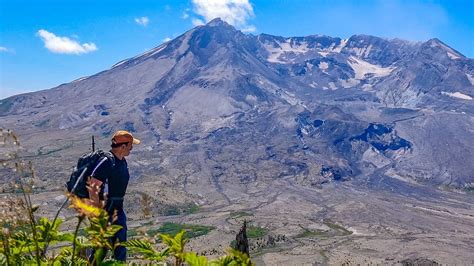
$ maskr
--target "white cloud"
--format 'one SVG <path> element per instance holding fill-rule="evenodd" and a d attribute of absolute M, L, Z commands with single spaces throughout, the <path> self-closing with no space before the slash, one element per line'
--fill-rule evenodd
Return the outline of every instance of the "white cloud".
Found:
<path fill-rule="evenodd" d="M 146 27 L 149 23 L 149 18 L 145 16 L 145 17 L 136 18 L 134 19 L 136 23 L 142 26 Z"/>
<path fill-rule="evenodd" d="M 253 8 L 249 1 L 250 0 L 192 0 L 194 5 L 194 9 L 195 13 L 203 17 L 208 22 L 213 19 L 219 17 L 223 20 L 232 25 L 238 27 L 245 27 L 247 24 L 247 20 L 254 16 Z"/>
<path fill-rule="evenodd" d="M 169 37 L 165 37 L 167 38 L 163 39 L 163 42 L 167 42 L 171 40 L 173 40 Z"/>
<path fill-rule="evenodd" d="M 57 36 L 53 33 L 47 31 L 41 28 L 37 33 L 37 34 L 43 41 L 46 48 L 50 51 L 54 53 L 65 54 L 83 54 L 95 51 L 98 49 L 94 43 L 85 43 L 81 44 L 75 40 L 71 40 L 70 38 Z"/>
<path fill-rule="evenodd" d="M 13 49 L 1 46 L 0 47 L 0 53 L 10 53 L 15 54 L 15 50 Z"/>
<path fill-rule="evenodd" d="M 241 29 L 242 32 L 247 33 L 254 32 L 256 31 L 256 27 L 253 25 L 248 25 Z"/>
<path fill-rule="evenodd" d="M 194 26 L 198 26 L 206 24 L 204 22 L 204 21 L 201 20 L 196 18 L 194 18 L 192 19 L 192 23 Z"/>
<path fill-rule="evenodd" d="M 182 16 L 181 17 L 182 19 L 186 19 L 190 16 L 189 15 L 186 11 L 184 11 Z"/>

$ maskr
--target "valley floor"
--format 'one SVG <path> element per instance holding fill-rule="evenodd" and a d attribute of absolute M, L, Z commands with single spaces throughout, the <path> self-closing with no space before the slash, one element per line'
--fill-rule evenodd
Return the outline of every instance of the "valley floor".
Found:
<path fill-rule="evenodd" d="M 145 231 L 158 227 L 166 222 L 205 225 L 215 227 L 205 235 L 191 239 L 188 249 L 210 256 L 219 256 L 223 254 L 246 219 L 249 223 L 250 233 L 251 256 L 256 265 L 371 264 L 396 264 L 410 261 L 421 262 L 434 262 L 443 264 L 470 265 L 474 264 L 474 256 L 472 250 L 474 243 L 474 200 L 472 195 L 441 191 L 411 184 L 404 183 L 398 180 L 367 180 L 363 182 L 354 181 L 328 184 L 319 189 L 307 188 L 294 184 L 291 179 L 280 179 L 268 184 L 249 183 L 243 191 L 224 186 L 213 196 L 211 192 L 208 196 L 214 200 L 202 203 L 193 213 L 157 217 L 142 219 L 138 208 L 127 207 L 130 232 Z M 43 213 L 48 214 L 64 199 L 59 190 L 35 195 L 37 200 L 43 202 Z M 67 210 L 63 214 L 72 218 L 73 213 Z M 141 192 L 148 187 L 140 184 Z M 137 184 L 131 184 L 132 192 Z"/>

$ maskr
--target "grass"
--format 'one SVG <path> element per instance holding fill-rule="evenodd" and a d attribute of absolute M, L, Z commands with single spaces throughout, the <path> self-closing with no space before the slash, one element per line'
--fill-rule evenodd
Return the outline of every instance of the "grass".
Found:
<path fill-rule="evenodd" d="M 354 232 L 350 231 L 343 227 L 328 220 L 327 219 L 324 223 L 325 225 L 334 230 L 340 232 L 344 235 L 349 235 L 353 233 Z"/>
<path fill-rule="evenodd" d="M 138 236 L 139 235 L 137 230 L 135 229 L 128 229 L 127 232 L 127 237 L 131 238 L 132 237 Z"/>
<path fill-rule="evenodd" d="M 297 235 L 296 238 L 305 238 L 316 237 L 320 237 L 327 236 L 327 234 L 325 231 L 319 230 L 312 230 L 302 227 L 301 227 L 303 230 L 303 232 Z"/>
<path fill-rule="evenodd" d="M 168 206 L 163 212 L 164 215 L 166 216 L 170 216 L 177 215 L 181 214 L 181 210 L 178 207 L 174 206 Z"/>
<path fill-rule="evenodd" d="M 143 223 L 142 226 L 149 226 L 153 224 L 153 221 L 150 221 Z"/>
<path fill-rule="evenodd" d="M 183 214 L 191 214 L 196 213 L 200 210 L 199 206 L 193 203 L 190 203 L 190 204 L 183 206 L 184 205 L 176 206 L 171 205 L 166 207 L 162 212 L 163 215 L 166 216 L 171 216 Z"/>
<path fill-rule="evenodd" d="M 230 215 L 231 218 L 237 218 L 249 216 L 253 216 L 253 214 L 242 211 L 238 211 L 236 212 L 231 212 Z"/>
<path fill-rule="evenodd" d="M 232 240 L 229 246 L 234 249 L 236 249 L 237 244 L 236 240 Z"/>
<path fill-rule="evenodd" d="M 71 143 L 67 144 L 66 144 L 61 147 L 52 148 L 52 149 L 44 151 L 43 149 L 47 146 L 45 146 L 39 148 L 36 156 L 39 156 L 48 155 L 62 150 L 71 148 L 74 145 Z"/>
<path fill-rule="evenodd" d="M 199 207 L 199 206 L 193 203 L 191 203 L 191 204 L 187 206 L 187 208 L 184 212 L 188 214 L 193 214 L 198 212 L 200 208 Z"/>
<path fill-rule="evenodd" d="M 211 230 L 212 230 L 216 228 L 212 226 L 198 225 L 188 224 L 183 224 L 167 222 L 157 229 L 151 229 L 146 232 L 150 235 L 156 235 L 157 233 L 166 234 L 173 236 L 175 236 L 179 231 L 183 230 L 187 231 L 186 232 L 185 236 L 188 238 L 192 238 L 208 234 Z"/>
<path fill-rule="evenodd" d="M 247 227 L 247 236 L 249 239 L 252 238 L 257 238 L 265 236 L 267 234 L 267 230 L 261 227 L 252 226 L 248 226 L 250 227 Z"/>

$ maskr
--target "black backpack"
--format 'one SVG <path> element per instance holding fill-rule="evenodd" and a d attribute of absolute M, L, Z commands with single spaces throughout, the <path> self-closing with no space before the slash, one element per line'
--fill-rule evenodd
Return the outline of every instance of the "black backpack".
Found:
<path fill-rule="evenodd" d="M 76 195 L 81 198 L 89 198 L 89 193 L 87 189 L 87 183 L 88 177 L 92 175 L 94 170 L 101 160 L 108 160 L 112 163 L 112 167 L 116 166 L 114 157 L 112 153 L 101 150 L 98 150 L 82 155 L 78 160 L 77 166 L 74 169 L 69 179 L 66 183 L 66 187 L 69 192 Z"/>

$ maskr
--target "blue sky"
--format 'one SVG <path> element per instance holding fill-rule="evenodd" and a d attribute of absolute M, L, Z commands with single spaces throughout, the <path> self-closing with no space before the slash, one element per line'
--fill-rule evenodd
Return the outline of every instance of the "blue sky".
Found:
<path fill-rule="evenodd" d="M 319 34 L 345 38 L 355 34 L 366 34 L 389 38 L 399 38 L 416 41 L 423 41 L 436 37 L 468 57 L 474 58 L 474 0 L 428 1 L 382 0 L 378 1 L 300 0 L 189 0 L 178 1 L 140 0 L 131 1 L 119 0 L 52 0 L 48 1 L 32 0 L 0 0 L 0 99 L 19 93 L 51 88 L 110 68 L 114 63 L 141 53 L 156 46 L 170 38 L 174 38 L 193 27 L 218 16 L 245 32 L 253 34 L 265 33 L 284 36 L 300 36 Z"/>

